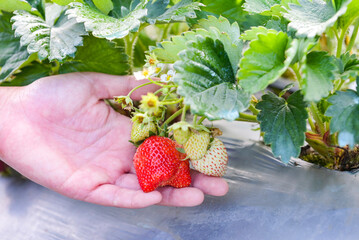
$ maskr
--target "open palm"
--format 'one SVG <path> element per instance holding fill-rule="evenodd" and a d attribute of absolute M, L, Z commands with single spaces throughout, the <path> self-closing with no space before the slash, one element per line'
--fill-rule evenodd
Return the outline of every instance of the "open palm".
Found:
<path fill-rule="evenodd" d="M 192 206 L 200 204 L 203 200 L 204 194 L 223 195 L 229 190 L 226 182 L 219 178 L 205 176 L 196 172 L 192 174 L 193 183 L 191 187 L 180 189 L 165 187 L 150 193 L 144 193 L 140 188 L 133 167 L 132 159 L 136 149 L 129 143 L 131 124 L 129 118 L 121 115 L 116 112 L 101 99 L 110 98 L 119 95 L 125 95 L 136 85 L 141 83 L 129 76 L 123 77 L 94 73 L 75 73 L 63 75 L 53 76 L 41 79 L 31 85 L 17 90 L 14 95 L 12 104 L 9 104 L 8 127 L 4 128 L 6 139 L 4 156 L 1 156 L 6 162 L 28 178 L 34 181 L 69 197 L 103 205 L 133 208 L 144 207 L 155 204 L 178 206 Z M 149 87 L 135 92 L 132 96 L 137 99 L 148 91 L 152 91 L 155 87 Z"/>

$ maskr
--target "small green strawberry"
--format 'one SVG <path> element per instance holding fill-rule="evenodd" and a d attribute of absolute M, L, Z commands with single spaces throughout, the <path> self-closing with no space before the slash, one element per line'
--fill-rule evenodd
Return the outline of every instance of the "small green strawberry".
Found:
<path fill-rule="evenodd" d="M 210 136 L 209 132 L 205 131 L 192 131 L 190 138 L 187 141 L 184 145 L 184 149 L 188 157 L 192 160 L 197 160 L 203 157 L 207 151 L 209 143 L 210 143 Z"/>
<path fill-rule="evenodd" d="M 207 175 L 221 177 L 225 174 L 227 168 L 228 158 L 227 152 L 225 147 L 224 145 L 219 139 L 215 138 L 210 145 L 210 148 L 205 155 L 201 159 L 197 160 L 192 160 L 191 162 L 193 167 L 198 171 Z"/>
<path fill-rule="evenodd" d="M 150 136 L 150 132 L 157 133 L 157 129 L 156 124 L 143 114 L 136 114 L 132 119 L 133 123 L 131 133 L 131 141 L 135 143 L 143 140 Z"/>
<path fill-rule="evenodd" d="M 185 144 L 191 135 L 191 130 L 190 132 L 191 125 L 188 123 L 184 121 L 182 121 L 172 125 L 169 129 L 169 130 L 173 130 L 173 136 L 176 142 L 182 145 Z"/>

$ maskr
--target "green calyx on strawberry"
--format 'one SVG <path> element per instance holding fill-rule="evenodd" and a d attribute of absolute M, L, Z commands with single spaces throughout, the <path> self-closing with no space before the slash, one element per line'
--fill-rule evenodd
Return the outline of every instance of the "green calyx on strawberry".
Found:
<path fill-rule="evenodd" d="M 192 129 L 191 134 L 189 138 L 184 145 L 184 149 L 188 157 L 192 160 L 197 160 L 203 157 L 207 151 L 210 141 L 210 134 L 208 130 L 201 130 L 199 131 Z"/>
<path fill-rule="evenodd" d="M 193 167 L 198 171 L 202 173 L 207 175 L 220 177 L 224 175 L 226 171 L 227 167 L 228 159 L 228 155 L 226 149 L 224 145 L 219 139 L 215 138 L 214 139 L 211 143 L 209 149 L 203 157 L 198 160 L 192 160 L 191 162 Z"/>
<path fill-rule="evenodd" d="M 176 142 L 182 145 L 185 144 L 190 137 L 191 135 L 191 131 L 192 125 L 184 121 L 180 121 L 182 122 L 178 122 L 169 127 L 169 131 L 173 131 L 173 136 Z"/>
<path fill-rule="evenodd" d="M 144 140 L 152 134 L 156 134 L 157 132 L 157 128 L 155 123 L 152 118 L 147 116 L 146 114 L 138 113 L 131 119 L 133 123 L 131 133 L 131 141 L 135 143 Z"/>
<path fill-rule="evenodd" d="M 185 159 L 185 155 L 177 150 L 178 144 L 169 138 L 157 136 L 151 136 L 144 141 L 138 148 L 134 157 L 134 165 L 141 189 L 145 192 L 149 192 L 153 191 L 158 187 L 166 186 L 181 187 L 188 187 L 191 183 L 191 179 L 189 166 L 189 162 L 184 160 Z"/>
<path fill-rule="evenodd" d="M 116 96 L 115 98 L 114 96 L 114 100 L 118 103 L 122 105 L 121 106 L 123 109 L 131 111 L 134 105 L 132 99 L 128 96 Z"/>

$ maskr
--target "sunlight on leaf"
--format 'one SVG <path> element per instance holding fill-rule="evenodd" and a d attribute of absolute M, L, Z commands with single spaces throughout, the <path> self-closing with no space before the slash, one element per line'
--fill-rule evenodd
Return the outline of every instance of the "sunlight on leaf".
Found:
<path fill-rule="evenodd" d="M 240 69 L 238 73 L 239 83 L 245 90 L 251 93 L 255 93 L 259 91 L 264 90 L 267 86 L 275 81 L 285 72 L 295 55 L 295 51 L 288 47 L 290 42 L 290 41 L 286 33 L 280 32 L 275 33 L 271 32 L 264 34 L 258 34 L 258 38 L 250 43 L 249 48 L 244 53 L 244 55 L 240 62 Z M 288 51 L 286 53 L 287 47 Z"/>
<path fill-rule="evenodd" d="M 343 15 L 346 11 L 350 0 L 344 1 L 343 2 L 338 10 L 334 8 L 332 1 L 315 0 L 311 1 L 307 0 L 299 0 L 300 5 L 293 4 L 289 4 L 289 8 L 288 13 L 283 15 L 289 20 L 290 20 L 289 27 L 296 30 L 298 36 L 306 36 L 310 38 L 321 34 L 326 31 L 326 29 L 334 25 L 339 16 Z"/>
<path fill-rule="evenodd" d="M 228 57 L 221 42 L 207 37 L 197 36 L 197 41 L 189 43 L 187 49 L 183 51 L 179 54 L 181 61 L 176 62 L 174 66 L 177 72 L 175 76 L 175 82 L 179 85 L 178 89 L 178 93 L 185 97 L 185 104 L 190 105 L 192 113 L 205 116 L 211 120 L 219 119 L 234 120 L 239 117 L 239 113 L 247 109 L 249 105 L 249 95 L 235 85 L 236 80 Z"/>
<path fill-rule="evenodd" d="M 68 19 L 63 12 L 64 8 L 55 4 L 47 4 L 45 9 L 46 15 L 46 20 L 32 14 L 23 10 L 15 11 L 15 15 L 12 19 L 16 37 L 20 37 L 20 42 L 22 46 L 27 46 L 28 54 L 37 53 L 40 60 L 48 58 L 51 61 L 55 59 L 61 61 L 67 56 L 76 53 L 76 46 L 82 45 L 82 39 L 81 35 L 86 35 L 83 25 L 78 23 L 73 19 Z"/>
<path fill-rule="evenodd" d="M 135 9 L 126 16 L 120 19 L 115 18 L 108 16 L 104 14 L 98 10 L 86 4 L 78 3 L 71 3 L 70 5 L 72 8 L 66 11 L 70 18 L 75 18 L 77 22 L 83 22 L 87 31 L 90 31 L 95 37 L 104 38 L 110 40 L 118 38 L 122 38 L 128 35 L 132 31 L 138 31 L 141 23 L 140 19 L 145 16 L 146 16 L 147 12 L 145 8 L 147 1 L 144 1 L 137 5 Z"/>

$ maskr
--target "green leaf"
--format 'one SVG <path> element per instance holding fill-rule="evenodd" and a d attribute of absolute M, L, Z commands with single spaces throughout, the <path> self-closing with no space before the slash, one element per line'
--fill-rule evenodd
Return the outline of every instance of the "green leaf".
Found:
<path fill-rule="evenodd" d="M 60 73 L 77 72 L 97 72 L 110 74 L 117 75 L 124 75 L 128 74 L 130 67 L 128 63 L 128 56 L 125 54 L 124 47 L 120 47 L 116 46 L 116 44 L 105 39 L 101 39 L 90 36 L 84 38 L 84 42 L 83 46 L 79 47 L 74 59 L 70 59 L 60 66 Z"/>
<path fill-rule="evenodd" d="M 243 5 L 243 1 L 239 1 L 217 0 L 215 1 L 211 0 L 203 0 L 201 1 L 205 6 L 202 8 L 202 12 L 204 12 L 208 14 L 215 14 L 216 17 L 222 16 L 228 19 L 232 22 L 236 21 L 241 22 L 244 20 L 245 13 L 242 6 Z"/>
<path fill-rule="evenodd" d="M 331 132 L 339 132 L 338 138 L 340 146 L 344 146 L 348 144 L 352 147 L 359 142 L 359 96 L 357 92 L 351 90 L 347 90 L 346 92 L 341 91 L 337 91 L 335 95 L 331 96 L 328 100 L 332 105 L 328 108 L 326 112 L 326 116 L 331 117 L 330 126 Z"/>
<path fill-rule="evenodd" d="M 242 56 L 243 42 L 240 38 L 240 30 L 238 25 L 235 21 L 232 25 L 226 18 L 222 17 L 217 18 L 213 16 L 208 16 L 208 19 L 203 19 L 198 22 L 198 25 L 202 28 L 208 31 L 213 39 L 217 39 L 221 41 L 228 56 L 230 61 L 235 75 L 237 73 L 239 62 Z"/>
<path fill-rule="evenodd" d="M 112 1 L 113 0 L 92 0 L 95 6 L 103 13 L 107 15 L 114 7 Z"/>
<path fill-rule="evenodd" d="M 274 17 L 266 22 L 264 26 L 268 29 L 273 29 L 277 31 L 279 31 L 286 32 L 289 37 L 290 35 L 293 39 L 295 35 L 293 30 L 288 29 L 288 27 L 289 21 L 283 17 L 278 18 Z"/>
<path fill-rule="evenodd" d="M 141 23 L 140 19 L 145 16 L 146 16 L 147 12 L 146 8 L 147 0 L 137 5 L 135 9 L 126 16 L 120 19 L 114 18 L 106 15 L 97 10 L 97 9 L 86 4 L 78 3 L 72 3 L 69 5 L 73 8 L 67 10 L 67 13 L 70 18 L 75 18 L 79 22 L 83 22 L 87 31 L 90 31 L 96 37 L 101 38 L 105 38 L 111 40 L 118 38 L 122 38 L 126 36 L 131 32 L 138 31 Z"/>
<path fill-rule="evenodd" d="M 150 49 L 157 57 L 157 58 L 163 62 L 168 63 L 173 63 L 178 60 L 179 60 L 178 53 L 183 50 L 186 49 L 186 44 L 188 41 L 192 41 L 196 39 L 196 35 L 201 35 L 205 37 L 211 35 L 206 31 L 200 31 L 202 30 L 194 32 L 193 31 L 182 33 L 182 35 L 180 36 L 173 36 L 170 41 L 164 41 L 159 44 L 155 47 Z"/>
<path fill-rule="evenodd" d="M 289 44 L 289 39 L 286 33 L 280 32 L 277 33 L 269 32 L 266 34 L 259 34 L 257 39 L 251 42 L 249 47 L 245 52 L 243 57 L 240 62 L 240 69 L 238 74 L 239 80 L 239 84 L 247 91 L 251 93 L 255 93 L 259 91 L 264 90 L 267 86 L 275 81 L 285 72 L 295 55 L 295 52 L 291 51 L 287 51 L 287 57 L 286 54 L 287 47 Z"/>
<path fill-rule="evenodd" d="M 134 0 L 112 0 L 114 7 L 111 13 L 112 16 L 116 18 L 122 18 L 129 14 L 129 13 L 131 10 L 131 5 L 133 1 Z"/>
<path fill-rule="evenodd" d="M 187 49 L 183 51 L 179 54 L 181 61 L 176 62 L 174 66 L 177 72 L 175 76 L 175 82 L 179 85 L 178 89 L 178 93 L 185 97 L 185 104 L 190 105 L 192 113 L 205 116 L 211 120 L 219 119 L 234 120 L 239 117 L 239 113 L 247 109 L 249 105 L 249 94 L 240 89 L 236 84 L 236 80 L 227 54 L 221 41 L 212 39 L 207 37 L 197 36 L 197 41 L 190 42 Z"/>
<path fill-rule="evenodd" d="M 146 54 L 149 50 L 149 46 L 152 46 L 156 44 L 156 41 L 152 39 L 143 31 L 141 31 L 139 35 L 135 46 L 133 59 L 133 63 L 135 67 L 142 68 L 145 63 L 145 52 Z"/>
<path fill-rule="evenodd" d="M 13 15 L 5 12 L 0 16 L 0 68 L 1 66 L 0 75 L 0 81 L 7 79 L 9 77 L 28 60 L 30 56 L 27 52 L 26 48 L 20 46 L 20 40 L 14 36 L 13 30 L 11 28 L 10 18 Z"/>
<path fill-rule="evenodd" d="M 23 0 L 0 0 L 0 10 L 6 11 L 8 12 L 12 12 L 16 10 L 22 10 L 31 11 L 32 7 L 27 1 Z"/>
<path fill-rule="evenodd" d="M 76 51 L 76 46 L 83 44 L 81 35 L 85 35 L 86 33 L 82 24 L 77 23 L 74 19 L 69 19 L 64 15 L 63 10 L 64 8 L 55 4 L 46 4 L 46 20 L 32 14 L 23 10 L 15 11 L 15 15 L 12 19 L 16 37 L 20 37 L 20 42 L 22 46 L 27 46 L 27 50 L 30 54 L 37 53 L 40 60 L 48 58 L 51 61 L 55 59 L 61 61 L 68 55 L 73 55 Z"/>
<path fill-rule="evenodd" d="M 196 16 L 195 10 L 200 10 L 200 7 L 204 5 L 198 2 L 192 2 L 192 0 L 182 0 L 167 10 L 161 15 L 156 18 L 157 21 L 168 22 L 172 21 L 170 20 L 177 21 L 185 21 L 186 17 L 191 18 L 195 18 Z"/>
<path fill-rule="evenodd" d="M 232 24 L 225 18 L 221 16 L 220 17 L 208 16 L 208 19 L 203 19 L 199 20 L 198 25 L 202 28 L 208 31 L 209 31 L 213 28 L 219 29 L 218 30 L 222 33 L 227 33 L 231 40 L 234 44 L 238 44 L 240 41 L 240 30 L 237 22 L 232 23 Z"/>
<path fill-rule="evenodd" d="M 217 1 L 209 0 L 201 0 L 200 2 L 204 4 L 205 6 L 201 8 L 201 11 L 196 11 L 197 17 L 196 19 L 187 19 L 187 22 L 191 25 L 196 24 L 198 20 L 207 18 L 210 14 L 218 18 L 221 16 L 226 18 L 232 23 L 237 22 L 239 26 L 242 31 L 248 30 L 250 27 L 255 26 L 263 25 L 271 18 L 268 16 L 264 16 L 259 14 L 246 12 L 243 8 L 244 0 L 236 0 L 231 1 L 225 0 L 215 0 Z"/>
<path fill-rule="evenodd" d="M 326 31 L 326 29 L 334 25 L 338 18 L 346 12 L 348 4 L 350 3 L 350 0 L 345 1 L 341 4 L 339 9 L 336 9 L 331 0 L 324 1 L 322 0 L 299 0 L 300 5 L 293 4 L 289 4 L 289 8 L 288 13 L 283 15 L 289 20 L 290 20 L 289 27 L 295 29 L 297 32 L 297 36 L 306 36 L 310 38 L 321 34 Z"/>
<path fill-rule="evenodd" d="M 313 51 L 315 52 L 310 52 L 307 56 L 305 63 L 302 67 L 303 74 L 302 75 L 301 85 L 303 94 L 306 101 L 312 101 L 316 102 L 329 95 L 330 92 L 333 88 L 333 80 L 335 80 L 335 75 L 338 69 L 336 67 L 334 58 L 328 55 L 327 52 L 323 52 Z"/>
<path fill-rule="evenodd" d="M 306 127 L 306 120 L 308 117 L 306 109 L 306 105 L 301 94 L 298 90 L 290 96 L 286 102 L 285 99 L 277 97 L 276 95 L 270 92 L 262 97 L 262 101 L 255 105 L 257 109 L 261 110 L 257 117 L 260 124 L 261 131 L 264 132 L 264 142 L 271 145 L 273 153 L 276 157 L 280 156 L 282 161 L 287 163 L 292 156 L 295 157 L 299 156 L 301 147 L 304 143 Z"/>
<path fill-rule="evenodd" d="M 251 41 L 257 39 L 258 34 L 265 34 L 265 35 L 269 33 L 277 33 L 277 31 L 272 29 L 268 29 L 264 27 L 260 26 L 258 27 L 253 27 L 250 29 L 246 31 L 241 35 L 241 39 Z"/>
<path fill-rule="evenodd" d="M 359 73 L 359 60 L 355 54 L 350 55 L 350 53 L 348 52 L 346 53 L 341 55 L 337 62 L 338 67 L 339 69 L 339 73 L 341 77 L 341 79 L 346 80 L 351 77 L 356 77 Z"/>
<path fill-rule="evenodd" d="M 0 66 L 3 66 L 8 58 L 10 58 L 14 52 L 16 52 L 20 47 L 19 39 L 14 37 L 14 35 L 10 21 L 12 14 L 4 12 L 0 17 Z"/>
<path fill-rule="evenodd" d="M 312 48 L 316 45 L 318 41 L 314 39 L 302 38 L 297 38 L 292 40 L 291 45 L 293 52 L 295 52 L 295 55 L 291 63 L 292 64 L 299 62 L 302 64 L 304 64 L 306 60 L 307 55 Z"/>
<path fill-rule="evenodd" d="M 166 11 L 168 6 L 170 2 L 170 0 L 155 0 L 157 1 L 150 0 L 147 5 L 146 7 L 148 11 L 147 16 L 148 19 L 153 19 L 155 23 L 155 19 L 160 16 Z"/>
<path fill-rule="evenodd" d="M 283 9 L 281 5 L 281 0 L 247 0 L 244 5 L 244 9 L 249 12 L 254 13 L 258 13 L 264 15 L 270 15 L 268 16 L 275 15 L 281 15 L 280 13 L 284 11 L 284 7 Z"/>
<path fill-rule="evenodd" d="M 351 24 L 358 16 L 359 18 L 359 0 L 351 0 L 347 8 L 347 9 L 346 13 L 339 18 L 339 22 L 342 27 L 343 27 L 346 25 Z"/>
<path fill-rule="evenodd" d="M 51 67 L 51 66 L 37 62 L 33 62 L 33 63 L 21 69 L 21 72 L 15 74 L 15 78 L 10 81 L 5 81 L 0 83 L 0 86 L 23 86 L 28 85 L 35 81 L 36 80 L 50 75 Z"/>
<path fill-rule="evenodd" d="M 160 60 L 168 63 L 172 63 L 179 60 L 178 53 L 184 49 L 186 49 L 186 43 L 190 41 L 196 41 L 196 36 L 200 35 L 203 37 L 210 37 L 215 40 L 218 39 L 223 43 L 225 50 L 231 62 L 234 73 L 237 72 L 239 60 L 241 56 L 243 46 L 243 42 L 239 39 L 240 31 L 237 23 L 230 24 L 228 20 L 222 17 L 217 18 L 209 15 L 208 19 L 199 20 L 198 24 L 202 29 L 198 29 L 194 31 L 188 32 L 183 33 L 182 36 L 176 36 L 172 37 L 171 41 L 165 41 L 160 44 L 157 48 L 151 49 Z"/>
<path fill-rule="evenodd" d="M 13 12 L 16 10 L 25 10 L 31 12 L 36 15 L 41 16 L 41 13 L 38 11 L 42 8 L 41 4 L 43 3 L 39 0 L 0 0 L 0 10 L 8 12 Z"/>
<path fill-rule="evenodd" d="M 26 48 L 21 48 L 16 52 L 14 52 L 12 56 L 6 60 L 5 64 L 2 67 L 0 71 L 0 82 L 3 80 L 5 80 L 11 76 L 14 72 L 23 66 L 23 64 L 27 63 L 30 57 L 30 56 L 26 50 Z"/>
<path fill-rule="evenodd" d="M 64 6 L 67 5 L 72 2 L 82 2 L 83 4 L 83 0 L 52 0 L 52 2 L 56 3 L 56 4 Z"/>

